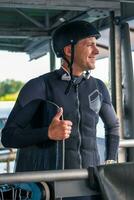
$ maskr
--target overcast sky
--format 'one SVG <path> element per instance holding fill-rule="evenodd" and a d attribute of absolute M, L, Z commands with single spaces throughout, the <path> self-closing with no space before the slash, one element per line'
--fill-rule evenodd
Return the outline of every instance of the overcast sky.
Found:
<path fill-rule="evenodd" d="M 23 53 L 12 53 L 4 51 L 0 51 L 0 81 L 7 79 L 10 79 L 21 80 L 25 82 L 32 78 L 49 71 L 49 56 L 45 56 L 39 59 L 31 61 L 29 61 L 29 57 L 27 54 Z"/>

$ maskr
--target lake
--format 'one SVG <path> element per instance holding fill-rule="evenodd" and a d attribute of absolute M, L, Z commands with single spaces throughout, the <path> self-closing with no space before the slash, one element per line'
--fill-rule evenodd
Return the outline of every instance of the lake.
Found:
<path fill-rule="evenodd" d="M 14 101 L 0 101 L 0 118 L 7 118 L 9 114 L 15 103 Z"/>

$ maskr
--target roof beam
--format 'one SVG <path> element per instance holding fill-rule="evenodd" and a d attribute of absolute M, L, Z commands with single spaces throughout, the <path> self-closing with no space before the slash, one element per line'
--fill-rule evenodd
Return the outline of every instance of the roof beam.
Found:
<path fill-rule="evenodd" d="M 2 43 L 0 41 L 0 46 L 7 47 L 12 47 L 19 48 L 23 48 L 23 45 L 17 44 Z"/>
<path fill-rule="evenodd" d="M 103 44 L 97 43 L 97 46 L 106 50 L 109 50 L 108 46 L 107 46 Z"/>
<path fill-rule="evenodd" d="M 10 35 L 9 33 L 9 35 L 5 34 L 7 35 L 2 35 L 3 33 L 4 32 L 0 33 L 0 39 L 28 39 L 30 37 L 28 36 L 24 35 L 26 36 L 22 35 L 24 36 L 20 35 L 16 35 L 18 36 L 14 35 Z"/>
<path fill-rule="evenodd" d="M 16 13 L 17 12 L 21 15 L 26 19 L 35 25 L 39 28 L 45 29 L 44 28 L 46 27 L 44 25 L 33 18 L 29 16 L 19 9 L 16 8 L 15 11 L 16 9 Z"/>
<path fill-rule="evenodd" d="M 43 37 L 47 39 L 51 38 L 50 37 L 46 32 L 47 31 L 40 30 L 30 29 L 26 30 L 14 28 L 0 28 L 0 38 L 23 38 L 28 37 L 26 38 L 31 37 Z"/>
<path fill-rule="evenodd" d="M 67 0 L 69 1 L 63 0 L 42 0 L 28 0 L 30 1 L 24 0 L 19 0 L 19 2 L 18 4 L 18 0 L 0 0 L 0 7 L 15 8 L 26 8 L 37 9 L 41 9 L 50 10 L 48 9 L 55 10 L 77 10 L 84 11 L 89 9 L 90 8 L 98 8 L 103 9 L 116 10 L 120 8 L 120 0 L 112 0 L 114 1 L 106 0 L 83 0 L 85 1 L 77 0 Z"/>
<path fill-rule="evenodd" d="M 134 1 L 132 2 L 122 2 L 121 5 L 121 14 L 124 19 L 128 19 L 132 17 L 134 17 Z"/>
<path fill-rule="evenodd" d="M 131 28 L 130 26 L 130 32 L 134 32 L 134 28 Z"/>

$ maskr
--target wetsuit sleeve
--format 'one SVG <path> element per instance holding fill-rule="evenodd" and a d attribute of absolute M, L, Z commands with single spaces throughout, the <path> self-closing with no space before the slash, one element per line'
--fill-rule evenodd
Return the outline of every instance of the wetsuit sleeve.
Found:
<path fill-rule="evenodd" d="M 41 92 L 41 85 L 40 81 L 36 81 L 34 80 L 24 86 L 24 87 L 21 91 L 14 107 L 11 112 L 9 116 L 6 124 L 3 130 L 2 131 L 2 136 L 1 141 L 2 139 L 2 144 L 6 147 L 19 148 L 42 143 L 48 140 L 48 126 L 34 126 L 34 118 L 35 114 L 39 108 L 42 101 L 44 101 L 43 97 L 44 98 L 42 93 L 44 93 L 44 89 L 43 87 Z M 36 119 L 37 121 L 37 116 Z"/>
<path fill-rule="evenodd" d="M 105 160 L 116 160 L 117 158 L 118 149 L 119 145 L 119 121 L 117 117 L 114 109 L 111 103 L 110 96 L 108 91 L 105 85 L 102 81 L 99 81 L 99 86 L 101 91 L 102 97 L 102 105 L 99 113 L 101 118 L 104 123 L 105 133 L 105 145 L 106 149 L 105 156 Z"/>

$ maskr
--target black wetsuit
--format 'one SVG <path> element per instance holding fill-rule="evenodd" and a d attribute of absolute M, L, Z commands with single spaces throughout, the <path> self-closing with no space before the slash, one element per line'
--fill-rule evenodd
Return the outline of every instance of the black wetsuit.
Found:
<path fill-rule="evenodd" d="M 16 171 L 23 171 L 61 169 L 62 157 L 62 141 L 53 141 L 48 138 L 48 127 L 57 111 L 58 107 L 63 107 L 63 115 L 64 119 L 73 121 L 72 132 L 69 139 L 65 139 L 65 169 L 71 169 L 86 168 L 90 166 L 95 166 L 100 164 L 96 138 L 96 127 L 100 115 L 105 125 L 106 141 L 106 159 L 116 159 L 117 155 L 119 140 L 119 123 L 113 108 L 111 104 L 109 94 L 104 84 L 101 80 L 86 76 L 82 76 L 75 78 L 68 94 L 66 96 L 65 91 L 68 84 L 69 76 L 62 68 L 31 80 L 23 87 L 12 111 L 2 132 L 2 142 L 5 147 L 19 148 L 16 161 Z"/>

